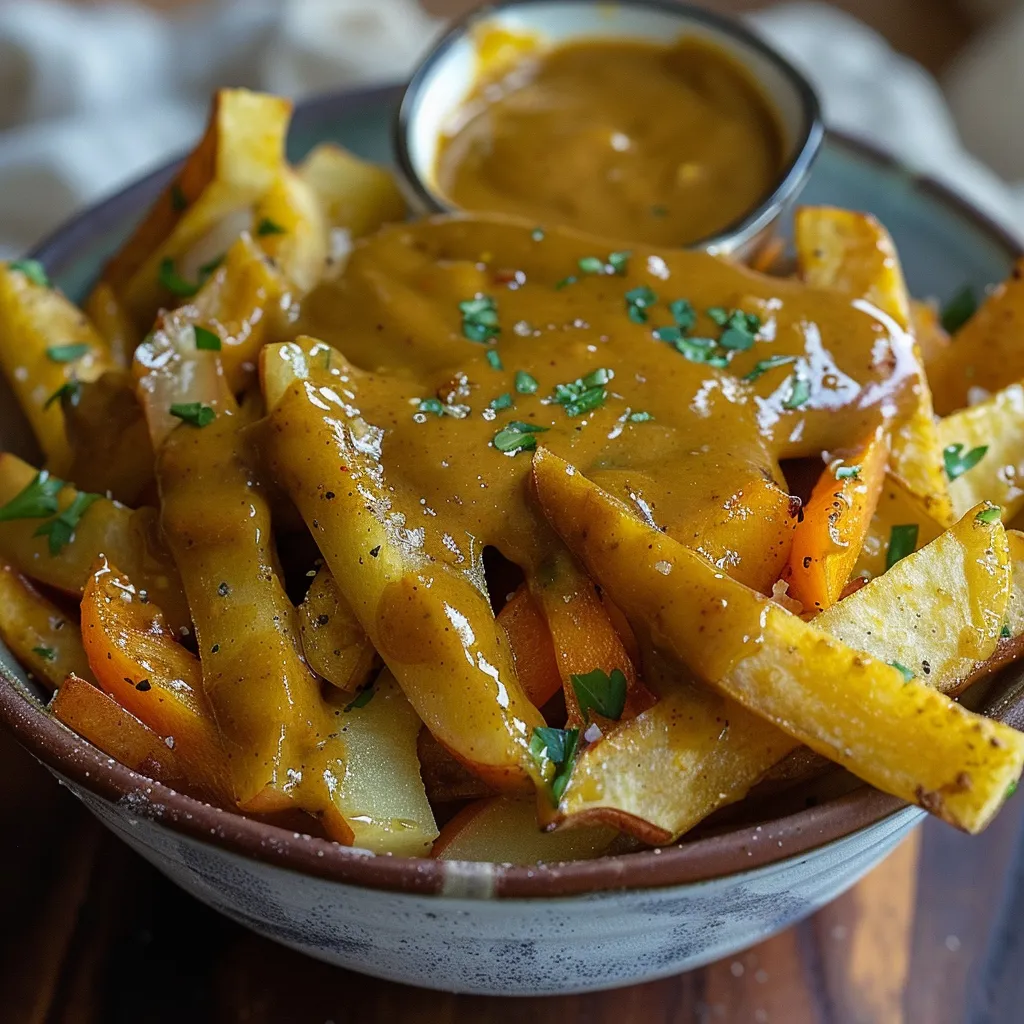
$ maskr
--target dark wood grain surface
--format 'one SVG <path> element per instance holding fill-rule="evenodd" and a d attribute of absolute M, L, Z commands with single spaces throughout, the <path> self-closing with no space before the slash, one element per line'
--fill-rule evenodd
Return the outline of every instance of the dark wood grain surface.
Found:
<path fill-rule="evenodd" d="M 100 827 L 78 803 L 6 735 L 0 737 L 0 1020 L 8 1024 L 318 1024 L 352 1022 L 472 1024 L 685 1024 L 874 1024 L 881 1021 L 914 1024 L 1010 1024 L 1024 1019 L 1024 799 L 1012 801 L 985 835 L 972 839 L 931 821 L 861 883 L 810 919 L 745 952 L 689 974 L 633 988 L 583 996 L 511 1000 L 445 995 L 364 978 L 311 960 L 256 937 L 185 895 Z"/>

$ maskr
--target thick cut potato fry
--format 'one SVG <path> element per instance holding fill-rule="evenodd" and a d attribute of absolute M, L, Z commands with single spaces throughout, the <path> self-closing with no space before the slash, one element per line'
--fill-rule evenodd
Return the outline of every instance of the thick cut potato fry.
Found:
<path fill-rule="evenodd" d="M 306 293 L 316 285 L 324 273 L 327 257 L 327 223 L 317 195 L 311 185 L 286 167 L 276 182 L 256 205 L 254 213 L 254 233 L 264 251 L 299 294 Z"/>
<path fill-rule="evenodd" d="M 654 642 L 680 658 L 697 677 L 713 685 L 794 737 L 877 787 L 923 807 L 968 832 L 980 831 L 996 812 L 1024 766 L 1024 734 L 969 712 L 928 686 L 905 679 L 900 671 L 850 648 L 722 574 L 699 556 L 639 520 L 621 503 L 592 484 L 554 455 L 539 448 L 534 458 L 534 476 L 543 510 L 570 548 L 633 621 L 650 622 Z"/>
<path fill-rule="evenodd" d="M 90 682 L 75 675 L 68 675 L 48 705 L 52 715 L 102 751 L 134 771 L 158 781 L 178 787 L 187 782 L 173 750 L 164 739 Z"/>
<path fill-rule="evenodd" d="M 517 681 L 507 639 L 495 620 L 486 595 L 465 575 L 426 558 L 403 527 L 406 520 L 373 453 L 381 431 L 356 416 L 334 389 L 356 373 L 337 351 L 309 339 L 262 350 L 261 377 L 269 415 L 264 448 L 275 477 L 291 497 L 317 541 L 339 587 L 418 714 L 441 743 L 495 787 L 519 789 L 544 777 L 528 746 L 534 727 L 545 724 Z"/>
<path fill-rule="evenodd" d="M 105 498 L 97 498 L 81 517 L 70 541 L 56 554 L 51 553 L 47 537 L 34 535 L 42 519 L 30 518 L 0 522 L 0 556 L 26 576 L 70 594 L 81 594 L 98 551 L 120 565 L 133 581 L 160 607 L 174 630 L 188 629 L 190 616 L 178 572 L 160 534 L 157 512 L 150 508 L 132 510 Z M 0 508 L 33 482 L 37 470 L 10 453 L 0 453 Z M 78 493 L 71 485 L 65 485 L 57 497 L 61 511 L 72 505 Z"/>
<path fill-rule="evenodd" d="M 922 360 L 928 376 L 930 387 L 932 383 L 933 367 L 944 358 L 946 349 L 950 346 L 951 340 L 942 325 L 938 308 L 935 304 L 911 299 L 911 327 L 918 345 Z M 936 405 L 938 404 L 938 395 L 932 395 Z"/>
<path fill-rule="evenodd" d="M 795 220 L 796 242 L 802 276 L 810 284 L 837 289 L 868 301 L 906 331 L 911 325 L 910 300 L 894 244 L 886 229 L 870 215 L 826 207 L 807 207 L 798 211 Z M 905 481 L 909 489 L 927 502 L 931 515 L 944 526 L 951 524 L 953 517 L 928 383 L 918 350 L 918 374 L 913 384 L 914 402 L 909 412 L 894 425 L 890 446 L 890 468 Z"/>
<path fill-rule="evenodd" d="M 505 631 L 512 651 L 517 676 L 527 697 L 539 709 L 562 688 L 562 679 L 550 629 L 542 609 L 526 584 L 522 583 L 497 615 L 497 622 Z"/>
<path fill-rule="evenodd" d="M 314 149 L 298 168 L 298 174 L 316 193 L 329 225 L 333 228 L 347 230 L 353 239 L 369 234 L 386 222 L 404 220 L 407 213 L 406 203 L 391 173 L 384 168 L 361 160 L 340 147 L 330 144 L 322 144 Z"/>
<path fill-rule="evenodd" d="M 309 666 L 319 675 L 343 691 L 359 689 L 368 681 L 374 668 L 379 662 L 375 649 L 348 604 L 342 596 L 329 569 L 323 567 L 317 573 L 304 600 L 298 609 L 302 651 Z"/>
<path fill-rule="evenodd" d="M 917 528 L 916 550 L 935 539 L 942 533 L 943 527 L 930 515 L 926 502 L 915 494 L 895 475 L 887 473 L 876 509 L 854 570 L 854 577 L 871 579 L 885 572 L 894 528 L 908 526 Z"/>
<path fill-rule="evenodd" d="M 929 381 L 934 395 L 935 410 L 944 417 L 970 404 L 972 389 L 980 389 L 984 392 L 996 392 L 1024 378 L 1024 259 L 1017 262 L 1010 277 L 991 291 L 979 309 L 954 336 L 950 344 L 928 364 Z"/>
<path fill-rule="evenodd" d="M 232 804 L 227 762 L 218 731 L 204 699 L 198 659 L 176 641 L 157 606 L 142 597 L 129 578 L 101 556 L 88 582 L 82 599 L 82 638 L 92 672 L 102 690 L 166 741 L 187 776 L 220 803 Z"/>
<path fill-rule="evenodd" d="M 1024 507 L 1024 385 L 1012 384 L 980 403 L 951 414 L 938 422 L 939 438 L 944 449 L 956 445 L 962 445 L 961 455 L 983 446 L 986 450 L 979 462 L 951 482 L 949 488 L 955 510 L 959 516 L 981 501 L 988 501 L 1001 506 L 1004 520 L 1008 520 Z"/>
<path fill-rule="evenodd" d="M 519 864 L 553 863 L 594 858 L 605 853 L 618 836 L 617 829 L 607 826 L 580 827 L 545 833 L 539 829 L 534 802 L 526 798 L 507 796 L 483 799 L 468 806 L 446 824 L 434 846 L 432 856 L 437 859 Z"/>
<path fill-rule="evenodd" d="M 346 756 L 344 775 L 339 781 L 335 801 L 353 830 L 353 845 L 380 853 L 408 856 L 423 856 L 427 854 L 438 832 L 421 777 L 417 748 L 420 720 L 390 673 L 385 669 L 376 678 L 369 701 L 353 700 L 340 693 L 328 695 L 336 716 L 336 727 L 344 733 Z"/>
<path fill-rule="evenodd" d="M 73 674 L 90 679 L 91 675 L 77 623 L 73 622 L 51 602 L 38 593 L 17 573 L 8 566 L 0 566 L 0 637 L 14 655 L 36 678 L 53 688 L 59 687 L 66 677 Z"/>
<path fill-rule="evenodd" d="M 83 306 L 83 311 L 107 343 L 113 364 L 121 369 L 130 369 L 134 352 L 141 338 L 141 334 L 136 328 L 111 286 L 106 281 L 100 281 L 95 287 Z"/>
<path fill-rule="evenodd" d="M 72 380 L 92 381 L 113 366 L 106 343 L 83 314 L 63 295 L 30 279 L 27 275 L 9 265 L 0 264 L 0 365 L 29 421 L 51 469 L 59 475 L 67 472 L 71 459 L 61 403 L 50 399 Z"/>
<path fill-rule="evenodd" d="M 900 664 L 921 681 L 945 693 L 958 693 L 983 661 L 995 651 L 1007 613 L 1011 583 L 1011 568 L 1006 534 L 998 523 L 991 526 L 976 521 L 976 509 L 972 509 L 951 529 L 815 619 L 813 624 L 851 647 L 865 651 L 886 662 Z"/>
<path fill-rule="evenodd" d="M 224 89 L 217 93 L 205 135 L 179 173 L 128 242 L 103 270 L 102 281 L 111 287 L 140 334 L 147 331 L 160 307 L 167 305 L 171 296 L 160 280 L 161 264 L 169 260 L 178 274 L 187 280 L 194 267 L 221 256 L 238 232 L 218 227 L 241 217 L 241 229 L 250 226 L 253 206 L 273 185 L 284 169 L 284 142 L 292 105 L 284 99 L 239 89 Z"/>
<path fill-rule="evenodd" d="M 823 611 L 838 601 L 858 559 L 884 486 L 888 444 L 880 433 L 843 460 L 832 460 L 815 486 L 794 534 L 789 563 L 783 577 L 789 584 L 789 596 L 802 604 L 806 611 Z"/>
<path fill-rule="evenodd" d="M 417 751 L 422 775 L 428 798 L 432 805 L 481 799 L 493 795 L 494 791 L 447 751 L 426 728 L 421 728 L 417 744 Z"/>

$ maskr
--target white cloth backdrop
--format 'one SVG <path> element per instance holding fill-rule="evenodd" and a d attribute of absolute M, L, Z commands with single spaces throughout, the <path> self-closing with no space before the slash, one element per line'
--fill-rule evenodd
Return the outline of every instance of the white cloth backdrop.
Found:
<path fill-rule="evenodd" d="M 0 0 L 0 259 L 22 252 L 71 214 L 181 150 L 199 134 L 211 90 L 222 84 L 262 88 L 296 97 L 346 84 L 392 81 L 403 77 L 442 27 L 412 0 L 225 0 L 192 14 L 170 17 L 124 3 L 89 9 L 53 0 Z M 811 75 L 822 95 L 828 124 L 881 143 L 915 168 L 951 183 L 1024 238 L 1024 187 L 1009 184 L 963 150 L 952 113 L 936 81 L 917 65 L 893 52 L 883 39 L 853 19 L 819 4 L 787 4 L 754 16 L 753 23 Z M 951 94 L 973 148 L 997 164 L 1006 176 L 1024 179 L 1024 145 L 1019 112 L 1024 102 L 1024 17 L 1009 17 L 1009 28 L 981 41 L 951 73 Z"/>

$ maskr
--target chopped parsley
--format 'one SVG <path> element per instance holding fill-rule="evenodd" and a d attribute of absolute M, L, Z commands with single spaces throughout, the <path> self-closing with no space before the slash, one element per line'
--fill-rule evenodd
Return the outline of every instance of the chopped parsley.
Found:
<path fill-rule="evenodd" d="M 286 234 L 287 232 L 285 228 L 268 217 L 263 217 L 257 226 L 256 231 L 257 236 L 261 237 Z"/>
<path fill-rule="evenodd" d="M 644 411 L 637 411 L 629 414 L 628 418 L 629 422 L 638 423 L 652 421 L 654 418 L 651 413 Z"/>
<path fill-rule="evenodd" d="M 568 383 L 556 384 L 553 401 L 562 406 L 570 417 L 575 417 L 599 408 L 605 401 L 607 394 L 604 386 L 613 378 L 614 374 L 612 370 L 600 368 L 583 377 Z"/>
<path fill-rule="evenodd" d="M 840 465 L 836 467 L 834 474 L 837 480 L 855 479 L 860 477 L 861 467 L 858 465 Z"/>
<path fill-rule="evenodd" d="M 223 263 L 225 258 L 224 254 L 214 258 L 200 266 L 198 270 L 198 279 L 200 288 Z"/>
<path fill-rule="evenodd" d="M 439 416 L 444 415 L 444 405 L 439 399 L 435 397 L 424 399 L 419 402 L 418 411 L 422 413 L 427 413 Z"/>
<path fill-rule="evenodd" d="M 490 403 L 490 409 L 497 411 L 513 407 L 514 402 L 511 394 L 506 392 L 493 399 Z"/>
<path fill-rule="evenodd" d="M 975 521 L 979 523 L 989 525 L 999 521 L 1002 513 L 1001 507 L 993 505 L 992 505 L 978 512 L 975 517 Z"/>
<path fill-rule="evenodd" d="M 913 672 L 905 666 L 897 661 L 889 662 L 889 665 L 901 673 L 905 684 L 913 680 L 914 676 Z"/>
<path fill-rule="evenodd" d="M 491 348 L 486 351 L 486 358 L 491 368 L 495 370 L 500 371 L 504 369 L 500 355 L 496 349 Z"/>
<path fill-rule="evenodd" d="M 538 242 L 544 240 L 545 234 L 543 228 L 538 227 L 531 232 L 531 236 L 532 240 Z"/>
<path fill-rule="evenodd" d="M 573 275 L 569 275 L 556 283 L 554 287 L 557 290 L 561 290 L 568 286 L 577 282 L 577 277 Z"/>
<path fill-rule="evenodd" d="M 530 752 L 540 766 L 543 773 L 547 776 L 547 764 L 554 766 L 554 772 L 550 779 L 552 798 L 556 804 L 560 801 L 570 777 L 579 740 L 579 729 L 560 729 L 544 726 L 534 728 L 529 745 Z"/>
<path fill-rule="evenodd" d="M 627 291 L 624 296 L 627 314 L 630 320 L 635 323 L 646 323 L 648 319 L 647 310 L 658 301 L 656 293 L 649 286 L 640 286 Z"/>
<path fill-rule="evenodd" d="M 526 371 L 520 370 L 516 372 L 514 384 L 516 392 L 523 394 L 535 394 L 539 386 L 535 378 Z"/>
<path fill-rule="evenodd" d="M 210 351 L 220 351 L 222 347 L 221 339 L 219 335 L 208 329 L 198 325 L 194 325 L 193 329 L 195 338 L 195 343 L 197 350 Z"/>
<path fill-rule="evenodd" d="M 13 260 L 8 266 L 10 270 L 18 271 L 35 284 L 42 287 L 50 287 L 50 281 L 44 267 L 39 261 L 32 259 Z"/>
<path fill-rule="evenodd" d="M 777 367 L 795 362 L 797 357 L 790 355 L 786 355 L 776 354 L 758 362 L 742 379 L 748 382 L 753 382 L 760 378 L 763 374 Z"/>
<path fill-rule="evenodd" d="M 170 257 L 166 257 L 161 261 L 158 273 L 158 281 L 166 290 L 179 297 L 190 297 L 195 295 L 200 288 L 200 284 L 187 281 L 179 275 L 176 269 L 174 260 Z"/>
<path fill-rule="evenodd" d="M 1012 633 L 1009 624 L 1004 624 L 1001 629 L 1000 634 L 1000 638 L 1006 639 L 1012 637 Z"/>
<path fill-rule="evenodd" d="M 63 402 L 65 396 L 69 403 L 73 405 L 77 404 L 81 394 L 81 382 L 73 378 L 62 385 L 48 398 L 44 404 L 44 409 L 46 409 L 56 402 Z"/>
<path fill-rule="evenodd" d="M 729 362 L 728 356 L 716 351 L 716 346 L 713 339 L 700 337 L 685 337 L 678 328 L 659 328 L 655 333 L 660 339 L 670 342 L 677 351 L 683 355 L 690 361 L 704 364 L 719 368 L 724 368 L 728 366 Z"/>
<path fill-rule="evenodd" d="M 52 361 L 60 363 L 66 363 L 75 361 L 85 355 L 89 350 L 89 345 L 86 343 L 74 343 L 70 344 L 48 347 L 46 350 L 47 357 Z"/>
<path fill-rule="evenodd" d="M 55 661 L 56 653 L 53 648 L 45 646 L 32 647 L 32 652 L 45 661 Z"/>
<path fill-rule="evenodd" d="M 486 343 L 497 337 L 500 333 L 497 305 L 493 296 L 479 295 L 474 298 L 459 303 L 459 308 L 462 315 L 462 334 L 469 340 L 480 343 Z"/>
<path fill-rule="evenodd" d="M 911 554 L 916 550 L 919 531 L 919 525 L 915 524 L 908 524 L 894 525 L 891 529 L 889 543 L 886 556 L 886 570 L 890 569 L 904 558 Z"/>
<path fill-rule="evenodd" d="M 965 452 L 963 444 L 958 443 L 947 446 L 943 451 L 943 458 L 946 474 L 950 482 L 955 480 L 978 464 L 988 451 L 988 446 L 979 446 Z"/>
<path fill-rule="evenodd" d="M 52 476 L 45 470 L 41 470 L 27 486 L 0 509 L 0 522 L 18 520 L 28 518 L 43 518 L 57 513 L 59 507 L 57 497 L 64 484 L 62 480 Z"/>
<path fill-rule="evenodd" d="M 597 257 L 583 257 L 578 260 L 578 266 L 581 272 L 591 275 L 604 273 L 605 265 L 604 261 Z"/>
<path fill-rule="evenodd" d="M 1011 781 L 1008 785 L 1006 790 L 1005 797 L 1008 798 L 1014 795 L 1018 788 L 1018 781 Z"/>
<path fill-rule="evenodd" d="M 669 304 L 669 311 L 677 327 L 684 332 L 689 332 L 696 323 L 697 315 L 692 305 L 688 299 L 682 298 L 671 301 Z"/>
<path fill-rule="evenodd" d="M 650 211 L 652 216 L 660 218 L 668 216 L 669 211 L 667 207 L 663 205 L 658 204 L 653 206 L 652 206 Z"/>
<path fill-rule="evenodd" d="M 627 693 L 627 681 L 623 672 L 616 667 L 609 675 L 601 669 L 597 668 L 588 673 L 571 675 L 571 684 L 577 700 L 581 716 L 585 719 L 592 710 L 608 719 L 619 720 L 624 710 Z"/>
<path fill-rule="evenodd" d="M 514 456 L 523 451 L 533 451 L 536 447 L 536 433 L 548 431 L 549 427 L 518 421 L 512 421 L 499 431 L 495 436 L 493 440 L 494 447 L 502 453 Z"/>
<path fill-rule="evenodd" d="M 613 274 L 623 276 L 627 272 L 629 259 L 631 255 L 630 251 L 611 252 L 605 260 L 595 256 L 588 256 L 580 258 L 577 264 L 580 271 L 587 275 Z"/>
<path fill-rule="evenodd" d="M 943 307 L 940 316 L 941 325 L 947 333 L 954 334 L 972 318 L 978 307 L 978 300 L 972 287 L 964 286 Z"/>
<path fill-rule="evenodd" d="M 65 510 L 46 522 L 41 523 L 32 536 L 47 536 L 50 554 L 55 556 L 69 543 L 73 540 L 74 534 L 80 520 L 88 508 L 101 497 L 98 494 L 79 492 L 69 506 Z"/>
<path fill-rule="evenodd" d="M 345 706 L 343 710 L 346 714 L 354 709 L 364 708 L 371 700 L 375 693 L 375 683 L 371 683 L 359 691 L 352 701 Z"/>
<path fill-rule="evenodd" d="M 752 347 L 761 328 L 760 316 L 735 309 L 728 312 L 719 307 L 707 310 L 709 316 L 724 329 L 717 342 L 723 347 L 735 351 L 745 351 Z"/>
<path fill-rule="evenodd" d="M 172 404 L 169 410 L 172 415 L 180 419 L 185 423 L 200 428 L 207 426 L 217 417 L 213 408 L 198 402 L 190 403 L 180 403 Z"/>
<path fill-rule="evenodd" d="M 188 202 L 179 183 L 175 182 L 171 187 L 170 192 L 170 197 L 172 209 L 176 212 L 182 212 L 187 208 Z"/>
<path fill-rule="evenodd" d="M 810 397 L 810 383 L 804 378 L 795 374 L 790 377 L 791 383 L 790 390 L 788 395 L 783 401 L 783 408 L 789 410 L 794 410 L 799 408 L 806 404 Z"/>

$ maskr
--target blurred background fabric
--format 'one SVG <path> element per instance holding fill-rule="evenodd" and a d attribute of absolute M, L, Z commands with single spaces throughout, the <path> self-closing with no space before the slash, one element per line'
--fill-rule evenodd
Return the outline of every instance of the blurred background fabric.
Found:
<path fill-rule="evenodd" d="M 100 4 L 51 0 L 0 0 L 0 259 L 23 252 L 69 216 L 188 147 L 200 133 L 211 91 L 219 85 L 249 86 L 297 97 L 342 86 L 400 81 L 443 27 L 443 20 L 426 12 L 415 0 L 225 0 L 203 3 Z M 818 3 L 786 3 L 745 15 L 813 79 L 821 93 L 828 125 L 874 142 L 902 158 L 912 169 L 951 184 L 1024 240 L 1024 59 L 1024 6 L 1014 0 L 963 0 L 961 17 L 980 28 L 942 72 L 940 81 L 913 60 L 896 52 L 881 34 L 835 6 Z M 908 39 L 928 34 L 933 3 L 917 1 L 896 6 L 905 16 L 920 20 L 921 34 L 910 24 Z"/>

